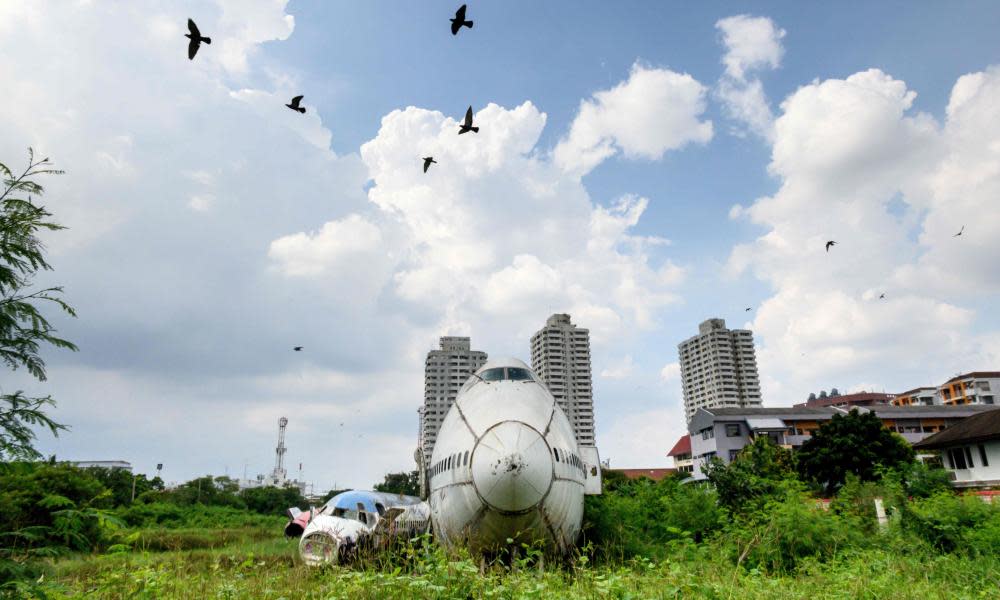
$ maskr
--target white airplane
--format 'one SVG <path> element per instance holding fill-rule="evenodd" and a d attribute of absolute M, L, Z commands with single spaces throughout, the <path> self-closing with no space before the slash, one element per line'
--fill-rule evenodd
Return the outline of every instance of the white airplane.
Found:
<path fill-rule="evenodd" d="M 566 554 L 574 545 L 581 527 L 585 494 L 601 494 L 600 464 L 596 447 L 578 447 L 571 424 L 544 383 L 520 359 L 491 359 L 464 384 L 441 426 L 425 476 L 428 482 L 431 520 L 435 537 L 447 546 L 466 545 L 474 552 L 491 552 L 515 544 L 541 542 L 547 552 Z"/>
<path fill-rule="evenodd" d="M 416 497 L 368 491 L 350 490 L 334 496 L 319 510 L 303 512 L 293 508 L 287 512 L 291 520 L 285 527 L 285 534 L 292 537 L 300 535 L 299 554 L 307 566 L 317 566 L 325 564 L 343 564 L 349 562 L 359 553 L 386 545 L 391 538 L 402 536 L 410 537 L 429 531 L 429 505 Z"/>

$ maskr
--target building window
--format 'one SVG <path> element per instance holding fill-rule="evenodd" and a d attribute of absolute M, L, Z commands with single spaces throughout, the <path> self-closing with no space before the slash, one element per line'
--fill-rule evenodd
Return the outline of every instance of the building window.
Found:
<path fill-rule="evenodd" d="M 953 469 L 959 470 L 968 468 L 965 458 L 965 455 L 962 448 L 955 448 L 947 450 Z"/>
<path fill-rule="evenodd" d="M 988 467 L 989 463 L 984 445 L 980 444 L 979 443 L 978 448 L 981 461 L 983 467 Z"/>
<path fill-rule="evenodd" d="M 714 427 L 709 427 L 701 430 L 701 435 L 703 440 L 711 439 L 714 438 Z"/>
<path fill-rule="evenodd" d="M 730 450 L 729 453 L 729 461 L 732 462 L 736 459 L 740 452 L 740 450 Z"/>
<path fill-rule="evenodd" d="M 963 448 L 968 465 L 968 468 L 974 468 L 974 463 L 970 447 L 965 447 Z"/>
<path fill-rule="evenodd" d="M 726 424 L 726 433 L 727 437 L 740 437 L 740 426 L 737 422 L 732 424 Z"/>

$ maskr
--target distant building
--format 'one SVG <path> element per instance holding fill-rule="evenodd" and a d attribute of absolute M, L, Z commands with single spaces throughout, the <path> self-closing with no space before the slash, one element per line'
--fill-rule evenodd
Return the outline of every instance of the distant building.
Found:
<path fill-rule="evenodd" d="M 544 381 L 569 420 L 573 427 L 577 443 L 582 446 L 595 446 L 593 398 L 589 330 L 573 325 L 568 314 L 554 314 L 546 320 L 546 325 L 531 337 L 531 353 L 532 369 Z"/>
<path fill-rule="evenodd" d="M 954 477 L 953 482 L 956 487 L 987 487 L 1000 486 L 1000 409 L 992 409 L 969 417 L 949 428 L 928 437 L 914 445 L 915 450 L 940 450 L 945 467 L 951 471 Z"/>
<path fill-rule="evenodd" d="M 896 395 L 892 402 L 893 405 L 900 406 L 909 406 L 918 405 L 931 406 L 936 404 L 940 405 L 942 403 L 934 401 L 937 394 L 937 388 L 933 387 L 920 387 Z"/>
<path fill-rule="evenodd" d="M 487 353 L 471 349 L 471 342 L 469 337 L 444 336 L 439 339 L 440 349 L 428 351 L 425 361 L 425 390 L 423 406 L 418 410 L 420 421 L 420 447 L 423 453 L 423 464 L 428 465 L 442 421 L 453 404 L 461 387 L 471 375 L 487 362 Z"/>
<path fill-rule="evenodd" d="M 658 481 L 676 472 L 676 469 L 666 468 L 636 468 L 632 469 L 607 469 L 611 472 L 621 473 L 626 477 L 633 480 L 645 477 L 654 481 Z"/>
<path fill-rule="evenodd" d="M 832 407 L 792 407 L 770 408 L 721 408 L 699 409 L 689 425 L 694 478 L 704 478 L 701 467 L 714 456 L 726 463 L 731 462 L 743 448 L 758 437 L 768 436 L 777 444 L 793 450 L 805 443 L 824 421 L 830 420 L 836 414 L 847 414 L 847 409 Z M 898 433 L 912 444 L 949 427 L 972 415 L 996 409 L 988 406 L 922 406 L 902 407 L 880 406 L 853 408 L 859 411 L 875 413 L 887 428 Z"/>
<path fill-rule="evenodd" d="M 978 371 L 955 376 L 936 388 L 923 387 L 896 395 L 893 403 L 900 406 L 923 405 L 998 405 L 997 395 L 1000 390 L 1000 371 Z"/>
<path fill-rule="evenodd" d="M 798 407 L 804 406 L 809 407 L 844 407 L 889 405 L 897 397 L 893 394 L 874 392 L 860 392 L 848 394 L 840 394 L 834 387 L 828 395 L 822 391 L 818 397 L 811 393 L 806 402 L 794 405 Z"/>
<path fill-rule="evenodd" d="M 689 423 L 698 409 L 715 407 L 746 408 L 760 407 L 761 403 L 760 385 L 755 356 L 752 331 L 746 330 L 728 330 L 723 319 L 714 318 L 704 321 L 699 326 L 699 334 L 680 343 L 678 347 L 686 419 Z"/>
<path fill-rule="evenodd" d="M 668 456 L 674 459 L 674 468 L 679 472 L 691 473 L 693 469 L 693 464 L 691 446 L 691 436 L 688 433 L 679 439 L 672 449 L 668 452 Z"/>
<path fill-rule="evenodd" d="M 133 468 L 130 462 L 121 460 L 98 460 L 96 461 L 66 461 L 72 465 L 81 468 L 93 468 L 116 469 L 120 469 L 132 472 Z"/>

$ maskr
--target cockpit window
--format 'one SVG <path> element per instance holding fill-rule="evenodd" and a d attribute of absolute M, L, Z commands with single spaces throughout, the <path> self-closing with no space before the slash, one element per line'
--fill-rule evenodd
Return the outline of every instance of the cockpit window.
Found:
<path fill-rule="evenodd" d="M 481 373 L 482 379 L 486 381 L 499 381 L 504 379 L 504 368 L 494 368 L 492 369 L 488 369 Z"/>
<path fill-rule="evenodd" d="M 507 368 L 508 379 L 515 381 L 522 381 L 531 380 L 532 378 L 528 369 L 512 367 L 514 368 Z"/>
<path fill-rule="evenodd" d="M 490 369 L 481 372 L 480 377 L 485 381 L 499 381 L 503 380 L 522 381 L 528 381 L 532 380 L 531 374 L 529 370 L 523 368 L 513 367 L 502 368 L 502 367 Z"/>

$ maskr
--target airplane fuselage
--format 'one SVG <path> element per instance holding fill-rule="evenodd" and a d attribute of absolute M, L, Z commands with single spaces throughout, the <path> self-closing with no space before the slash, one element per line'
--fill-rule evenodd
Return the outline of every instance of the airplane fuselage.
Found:
<path fill-rule="evenodd" d="M 564 553 L 574 546 L 582 521 L 585 484 L 589 467 L 582 459 L 569 421 L 544 384 L 520 361 L 509 359 L 489 362 L 465 385 L 442 423 L 427 471 L 431 520 L 436 537 L 447 546 L 466 545 L 475 551 L 488 551 L 522 543 L 540 543 L 549 551 Z"/>

